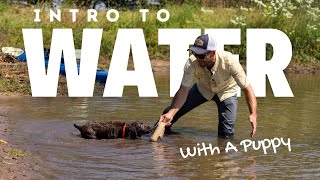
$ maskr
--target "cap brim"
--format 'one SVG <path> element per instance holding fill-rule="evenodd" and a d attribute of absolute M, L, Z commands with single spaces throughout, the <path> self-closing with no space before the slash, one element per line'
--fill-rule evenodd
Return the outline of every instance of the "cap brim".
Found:
<path fill-rule="evenodd" d="M 188 52 L 190 50 L 196 54 L 200 55 L 205 54 L 206 54 L 211 51 L 207 50 L 206 50 L 196 46 L 192 46 L 189 50 L 188 48 Z"/>

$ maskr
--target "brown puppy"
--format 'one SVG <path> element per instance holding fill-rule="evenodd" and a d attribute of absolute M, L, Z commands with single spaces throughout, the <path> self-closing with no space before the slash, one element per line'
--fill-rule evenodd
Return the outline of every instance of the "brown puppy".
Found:
<path fill-rule="evenodd" d="M 128 123 L 128 124 L 124 122 L 117 122 L 111 121 L 113 122 L 89 122 L 82 126 L 81 126 L 74 124 L 75 127 L 81 132 L 81 136 L 84 138 L 89 139 L 107 139 L 124 138 L 135 139 L 151 132 L 152 128 L 153 127 L 145 125 L 142 123 L 138 122 Z"/>

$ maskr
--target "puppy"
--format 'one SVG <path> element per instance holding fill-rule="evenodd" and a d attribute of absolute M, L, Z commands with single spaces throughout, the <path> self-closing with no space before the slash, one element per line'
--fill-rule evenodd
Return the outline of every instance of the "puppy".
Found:
<path fill-rule="evenodd" d="M 122 122 L 117 122 L 111 121 L 113 122 L 89 122 L 82 126 L 81 126 L 74 124 L 74 128 L 75 126 L 80 132 L 82 137 L 88 139 L 107 139 L 124 138 L 135 139 L 142 136 L 142 135 L 150 133 L 152 129 L 152 127 L 139 122 L 128 123 Z"/>

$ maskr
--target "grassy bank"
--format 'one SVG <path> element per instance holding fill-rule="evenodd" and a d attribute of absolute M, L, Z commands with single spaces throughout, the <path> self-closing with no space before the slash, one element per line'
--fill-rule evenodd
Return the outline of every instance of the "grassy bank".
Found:
<path fill-rule="evenodd" d="M 164 8 L 170 12 L 170 19 L 164 23 L 157 21 L 156 15 L 157 9 L 151 9 L 147 16 L 147 22 L 142 22 L 139 8 L 131 10 L 119 10 L 120 17 L 117 22 L 109 22 L 105 16 L 105 11 L 98 14 L 98 23 L 93 22 L 88 23 L 86 19 L 87 17 L 86 10 L 82 9 L 78 14 L 76 23 L 72 23 L 71 14 L 68 12 L 70 8 L 60 8 L 63 12 L 61 22 L 49 22 L 49 11 L 42 8 L 41 19 L 40 23 L 33 22 L 35 16 L 32 7 L 0 3 L 0 46 L 7 46 L 24 47 L 21 28 L 43 28 L 44 44 L 46 48 L 50 48 L 51 34 L 53 28 L 73 28 L 76 49 L 81 47 L 82 30 L 85 28 L 103 28 L 103 37 L 100 54 L 103 61 L 99 61 L 101 69 L 106 67 L 102 66 L 111 58 L 118 28 L 142 28 L 144 32 L 150 59 L 168 59 L 169 55 L 169 46 L 158 45 L 158 28 L 201 28 L 203 32 L 205 28 L 242 28 L 242 44 L 239 46 L 227 46 L 226 49 L 240 55 L 241 60 L 246 60 L 246 28 L 274 28 L 285 32 L 290 39 L 293 47 L 293 62 L 319 63 L 320 59 L 320 10 L 312 7 L 312 2 L 302 0 L 301 4 L 297 3 L 286 3 L 266 4 L 256 3 L 247 8 L 243 7 L 237 8 L 225 8 L 203 7 L 186 3 L 179 5 L 166 5 Z M 268 57 L 272 57 L 272 48 L 268 48 Z"/>

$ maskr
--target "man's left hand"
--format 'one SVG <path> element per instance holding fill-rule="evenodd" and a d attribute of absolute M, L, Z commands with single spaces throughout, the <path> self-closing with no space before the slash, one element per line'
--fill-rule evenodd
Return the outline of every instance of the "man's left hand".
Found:
<path fill-rule="evenodd" d="M 252 131 L 250 135 L 252 137 L 255 135 L 257 126 L 257 120 L 256 122 L 257 116 L 256 114 L 252 114 L 249 116 L 249 120 L 250 122 L 252 127 Z"/>

